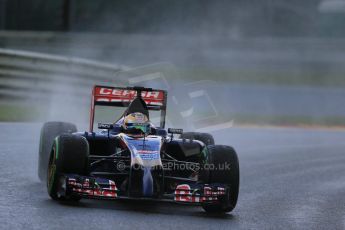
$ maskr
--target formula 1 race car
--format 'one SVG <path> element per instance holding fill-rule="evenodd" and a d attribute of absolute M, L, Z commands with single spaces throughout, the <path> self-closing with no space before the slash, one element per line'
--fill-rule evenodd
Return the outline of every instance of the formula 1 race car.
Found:
<path fill-rule="evenodd" d="M 215 145 L 212 135 L 205 133 L 188 132 L 184 134 L 182 129 L 164 129 L 165 124 L 167 97 L 167 91 L 140 87 L 119 87 L 95 86 L 92 93 L 92 100 L 90 118 L 90 131 L 78 132 L 74 124 L 63 122 L 49 122 L 44 124 L 41 130 L 38 173 L 41 180 L 46 182 L 49 196 L 55 200 L 77 201 L 82 198 L 103 199 L 137 199 L 167 201 L 201 205 L 208 212 L 224 213 L 232 211 L 235 207 L 237 202 L 239 189 L 239 166 L 237 154 L 232 147 L 223 145 Z M 98 131 L 94 132 L 95 111 L 97 107 L 108 108 L 113 107 L 125 107 L 124 111 L 116 116 L 120 118 L 113 123 L 98 123 Z M 159 112 L 159 127 L 151 123 L 150 116 L 151 111 Z"/>

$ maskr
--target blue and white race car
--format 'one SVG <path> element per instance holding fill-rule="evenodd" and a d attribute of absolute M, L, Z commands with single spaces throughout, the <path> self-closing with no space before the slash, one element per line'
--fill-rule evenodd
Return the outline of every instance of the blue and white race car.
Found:
<path fill-rule="evenodd" d="M 41 180 L 46 182 L 49 196 L 55 200 L 66 200 L 76 201 L 82 198 L 103 199 L 143 199 L 175 202 L 201 205 L 208 212 L 230 212 L 236 207 L 239 189 L 239 166 L 237 154 L 232 147 L 223 145 L 215 145 L 213 137 L 207 133 L 189 132 L 183 133 L 182 129 L 164 129 L 166 113 L 167 91 L 140 87 L 119 87 L 95 86 L 92 93 L 92 100 L 90 122 L 90 130 L 85 132 L 78 132 L 74 124 L 63 122 L 46 122 L 41 130 L 38 173 Z M 97 132 L 93 132 L 96 108 L 104 106 L 125 107 L 124 111 L 115 123 L 99 123 Z M 150 120 L 150 111 L 160 111 L 159 127 L 155 127 Z"/>

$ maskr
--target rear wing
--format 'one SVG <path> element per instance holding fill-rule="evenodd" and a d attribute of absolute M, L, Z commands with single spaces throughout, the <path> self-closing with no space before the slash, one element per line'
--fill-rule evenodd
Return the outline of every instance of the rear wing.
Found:
<path fill-rule="evenodd" d="M 164 129 L 165 123 L 166 110 L 167 98 L 167 91 L 163 90 L 149 88 L 139 87 L 118 87 L 100 86 L 96 85 L 93 89 L 92 94 L 91 108 L 90 115 L 90 131 L 93 131 L 94 118 L 96 105 L 106 106 L 123 107 L 127 107 L 137 96 L 142 98 L 145 102 L 149 110 L 161 111 L 160 127 Z"/>

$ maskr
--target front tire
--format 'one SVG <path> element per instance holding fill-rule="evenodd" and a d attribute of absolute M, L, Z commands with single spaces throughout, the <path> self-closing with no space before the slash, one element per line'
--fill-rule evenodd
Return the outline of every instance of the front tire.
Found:
<path fill-rule="evenodd" d="M 77 130 L 76 125 L 72 124 L 73 123 L 59 122 L 46 122 L 41 129 L 40 138 L 39 150 L 38 169 L 38 175 L 40 180 L 42 181 L 46 181 L 46 177 L 47 167 L 49 159 L 50 153 L 55 137 L 65 133 L 69 133 L 77 132 Z"/>
<path fill-rule="evenodd" d="M 206 212 L 215 213 L 222 213 L 231 212 L 236 206 L 238 198 L 239 188 L 239 165 L 238 158 L 236 152 L 232 147 L 223 145 L 212 145 L 207 147 L 207 154 L 205 163 L 209 165 L 214 165 L 214 169 L 205 170 L 206 172 L 201 173 L 203 183 L 209 184 L 214 183 L 226 184 L 229 188 L 226 195 L 219 197 L 220 202 L 216 204 L 205 204 L 201 205 Z"/>
<path fill-rule="evenodd" d="M 81 136 L 69 135 L 62 135 L 55 138 L 51 152 L 48 165 L 47 176 L 47 187 L 48 193 L 51 198 L 55 200 L 79 200 L 81 197 L 65 196 L 60 194 L 61 184 L 61 177 L 63 180 L 63 174 L 70 174 L 87 175 L 88 169 L 88 165 L 89 147 L 88 142 L 85 138 Z"/>

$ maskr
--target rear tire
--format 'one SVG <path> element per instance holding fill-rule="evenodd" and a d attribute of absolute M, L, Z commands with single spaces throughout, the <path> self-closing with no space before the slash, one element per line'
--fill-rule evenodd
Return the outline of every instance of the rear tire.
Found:
<path fill-rule="evenodd" d="M 71 196 L 63 196 L 59 194 L 59 190 L 61 186 L 61 179 L 63 174 L 70 174 L 87 175 L 88 171 L 88 165 L 89 147 L 88 142 L 85 138 L 81 136 L 71 135 L 62 135 L 55 138 L 51 152 L 48 165 L 47 176 L 47 187 L 48 193 L 52 199 L 57 200 L 79 200 L 81 197 Z"/>
<path fill-rule="evenodd" d="M 203 142 L 206 146 L 210 145 L 214 145 L 215 143 L 214 139 L 212 135 L 208 133 L 192 132 L 186 132 L 182 134 L 181 134 L 180 138 L 182 139 L 186 139 L 197 140 Z"/>
<path fill-rule="evenodd" d="M 62 134 L 66 133 L 70 133 L 77 132 L 77 129 L 75 125 L 70 123 L 62 122 L 48 122 L 43 125 L 43 126 L 41 130 L 40 137 L 39 153 L 38 168 L 38 175 L 40 180 L 42 181 L 46 181 L 47 171 L 47 167 L 49 159 L 50 154 L 55 137 Z"/>
<path fill-rule="evenodd" d="M 221 203 L 215 204 L 205 204 L 201 205 L 206 212 L 215 213 L 222 213 L 231 212 L 235 207 L 237 203 L 239 190 L 239 164 L 237 155 L 235 151 L 232 147 L 228 146 L 220 145 L 212 145 L 207 147 L 208 153 L 206 159 L 206 164 L 210 165 L 214 165 L 214 169 L 205 170 L 201 175 L 202 178 L 200 178 L 203 182 L 208 184 L 215 183 L 225 184 L 230 188 L 226 195 L 219 197 Z M 229 168 L 225 168 L 228 164 Z"/>

